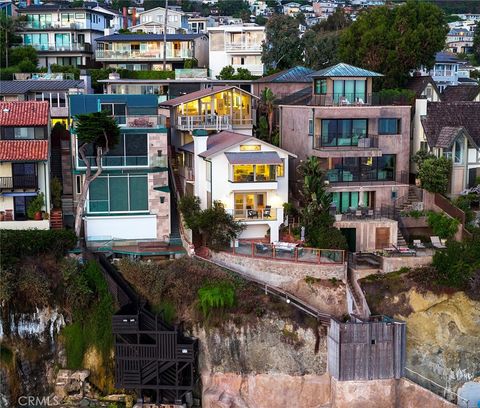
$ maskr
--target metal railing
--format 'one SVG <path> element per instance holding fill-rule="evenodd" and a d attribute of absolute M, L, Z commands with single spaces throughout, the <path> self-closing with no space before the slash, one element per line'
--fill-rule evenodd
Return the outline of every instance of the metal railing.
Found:
<path fill-rule="evenodd" d="M 388 185 L 393 184 L 408 184 L 408 172 L 404 171 L 396 172 L 384 171 L 384 173 L 377 172 L 377 171 L 363 175 L 355 169 L 352 171 L 346 169 L 340 170 L 330 169 L 332 170 L 327 171 L 326 178 L 327 181 L 332 184 L 353 185 L 380 185 L 384 184 Z"/>
<path fill-rule="evenodd" d="M 232 215 L 237 220 L 242 220 L 248 222 L 248 221 L 269 220 L 277 220 L 277 208 L 264 208 L 262 209 L 245 209 L 247 210 L 239 209 L 226 209 L 226 211 Z"/>
<path fill-rule="evenodd" d="M 226 42 L 225 45 L 225 51 L 258 51 L 258 52 L 262 51 L 262 44 L 258 42 L 240 41 L 238 42 Z"/>
<path fill-rule="evenodd" d="M 354 93 L 350 94 L 340 93 L 333 93 L 318 95 L 313 93 L 313 89 L 307 88 L 307 89 L 296 92 L 290 94 L 286 93 L 276 93 L 277 103 L 289 105 L 302 104 L 317 106 L 353 107 L 370 106 L 381 106 L 396 105 L 400 106 L 411 105 L 412 101 L 407 95 L 400 95 L 386 96 L 379 93 Z"/>
<path fill-rule="evenodd" d="M 38 51 L 53 51 L 57 52 L 68 51 L 91 51 L 91 44 L 87 43 L 81 44 L 77 43 L 65 44 L 61 45 L 57 44 L 38 44 L 31 43 L 33 44 L 23 44 L 23 46 L 30 46 L 34 48 Z"/>
<path fill-rule="evenodd" d="M 231 121 L 229 115 L 196 115 L 192 116 L 179 116 L 177 120 L 177 125 L 178 129 L 183 130 L 206 129 L 210 129 L 223 130 L 231 128 Z"/>
<path fill-rule="evenodd" d="M 237 241 L 234 246 L 227 251 L 235 255 L 246 256 L 256 258 L 269 259 L 273 259 L 292 262 L 300 262 L 316 264 L 343 264 L 345 261 L 345 251 L 341 250 L 311 248 L 298 246 L 294 244 L 286 245 L 288 243 L 276 243 L 272 244 L 260 242 L 246 241 Z"/>
<path fill-rule="evenodd" d="M 129 128 L 151 128 L 166 127 L 166 119 L 164 115 L 114 115 L 114 118 L 117 122 L 119 126 L 125 126 Z"/>
<path fill-rule="evenodd" d="M 95 53 L 96 60 L 143 60 L 147 61 L 152 60 L 159 60 L 163 59 L 163 48 L 157 48 L 159 49 L 140 51 L 134 51 L 100 50 L 96 50 Z M 184 59 L 193 57 L 193 51 L 190 49 L 182 49 L 180 50 L 167 50 L 167 59 Z"/>
<path fill-rule="evenodd" d="M 140 166 L 148 166 L 148 156 L 113 156 L 107 155 L 102 158 L 102 166 L 107 167 L 117 167 Z M 97 165 L 95 156 L 88 156 L 86 157 L 92 167 Z M 84 161 L 78 157 L 78 168 L 86 168 Z"/>
<path fill-rule="evenodd" d="M 474 408 L 473 401 L 470 405 L 470 401 L 463 397 L 462 397 L 455 392 L 445 386 L 439 384 L 417 372 L 405 366 L 405 377 L 411 381 L 415 383 L 450 402 L 455 403 L 461 407 L 466 408 Z"/>
<path fill-rule="evenodd" d="M 16 175 L 12 177 L 0 177 L 0 189 L 38 189 L 38 177 L 35 175 Z"/>
<path fill-rule="evenodd" d="M 366 136 L 356 135 L 346 138 L 333 137 L 332 142 L 328 143 L 322 141 L 322 135 L 315 136 L 315 149 L 332 149 L 345 150 L 350 148 L 354 150 L 359 149 L 365 149 L 378 148 L 378 135 L 370 135 Z"/>

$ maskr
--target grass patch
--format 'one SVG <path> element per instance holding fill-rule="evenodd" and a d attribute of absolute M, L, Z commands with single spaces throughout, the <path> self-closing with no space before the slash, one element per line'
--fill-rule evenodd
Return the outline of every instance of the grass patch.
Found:
<path fill-rule="evenodd" d="M 217 282 L 213 283 L 207 283 L 198 290 L 199 301 L 200 307 L 204 316 L 207 317 L 215 310 L 222 310 L 233 306 L 235 302 L 235 289 L 231 283 L 227 282 Z"/>
<path fill-rule="evenodd" d="M 93 300 L 87 309 L 79 310 L 74 310 L 73 315 L 77 317 L 74 322 L 64 328 L 62 333 L 64 337 L 67 356 L 67 364 L 69 369 L 77 369 L 82 367 L 83 357 L 85 352 L 90 346 L 94 346 L 102 355 L 104 361 L 108 361 L 113 344 L 113 335 L 111 329 L 111 322 L 114 311 L 113 300 L 108 290 L 107 284 L 102 274 L 99 265 L 95 262 L 91 261 L 81 270 L 88 286 L 93 294 Z"/>

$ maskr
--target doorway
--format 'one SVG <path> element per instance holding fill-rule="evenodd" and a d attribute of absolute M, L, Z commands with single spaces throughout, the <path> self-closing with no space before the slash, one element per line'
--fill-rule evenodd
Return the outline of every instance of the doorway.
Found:
<path fill-rule="evenodd" d="M 347 243 L 349 253 L 350 252 L 356 252 L 356 228 L 342 228 L 340 229 L 341 233 L 345 236 Z"/>

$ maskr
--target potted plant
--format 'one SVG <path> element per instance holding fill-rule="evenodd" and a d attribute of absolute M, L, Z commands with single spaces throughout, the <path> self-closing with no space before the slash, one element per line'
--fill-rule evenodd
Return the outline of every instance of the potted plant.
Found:
<path fill-rule="evenodd" d="M 44 198 L 44 193 L 40 193 L 28 204 L 27 209 L 27 214 L 30 219 L 38 220 L 42 220 L 42 209 L 45 203 Z"/>
<path fill-rule="evenodd" d="M 52 211 L 52 216 L 54 217 L 59 215 L 61 219 L 62 206 L 62 202 L 61 198 L 62 192 L 62 185 L 59 179 L 57 178 L 52 178 L 50 187 L 51 193 L 51 199 L 53 208 Z"/>

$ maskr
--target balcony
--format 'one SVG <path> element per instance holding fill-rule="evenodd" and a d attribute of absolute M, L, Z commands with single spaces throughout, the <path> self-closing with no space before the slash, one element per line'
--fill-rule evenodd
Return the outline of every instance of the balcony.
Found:
<path fill-rule="evenodd" d="M 58 45 L 56 44 L 23 44 L 23 46 L 30 46 L 34 48 L 38 51 L 49 52 L 91 52 L 91 44 L 87 43 L 82 44 L 76 43 L 71 44 Z"/>
<path fill-rule="evenodd" d="M 333 93 L 317 95 L 312 93 L 311 88 L 292 93 L 276 93 L 277 103 L 281 105 L 305 105 L 316 106 L 349 107 L 353 107 L 358 108 L 364 106 L 388 106 L 392 105 L 403 106 L 410 106 L 413 101 L 412 97 L 408 94 L 386 95 L 379 93 L 373 93 L 369 94 L 363 93 L 350 94 L 340 93 L 342 94 Z"/>
<path fill-rule="evenodd" d="M 229 115 L 196 115 L 192 116 L 179 116 L 177 119 L 177 128 L 180 130 L 184 130 L 189 131 L 197 129 L 222 130 L 231 129 L 231 120 Z"/>
<path fill-rule="evenodd" d="M 262 44 L 257 42 L 241 41 L 237 42 L 226 42 L 225 45 L 225 51 L 230 52 L 261 52 L 262 50 Z"/>
<path fill-rule="evenodd" d="M 154 50 L 138 51 L 97 50 L 95 52 L 95 57 L 97 61 L 125 61 L 129 60 L 136 61 L 159 61 L 163 60 L 163 49 L 158 48 Z M 191 49 L 169 50 L 167 48 L 167 60 L 179 60 L 191 58 L 193 57 L 193 52 Z"/>
<path fill-rule="evenodd" d="M 72 29 L 74 30 L 89 29 L 92 27 L 90 22 L 85 23 L 73 22 L 48 22 L 31 21 L 25 24 L 25 29 L 38 30 L 47 30 Z"/>
<path fill-rule="evenodd" d="M 0 190 L 28 189 L 38 189 L 38 179 L 36 175 L 17 175 L 13 177 L 0 177 Z"/>
<path fill-rule="evenodd" d="M 143 129 L 153 128 L 166 127 L 166 119 L 164 115 L 115 115 L 114 118 L 117 122 L 119 126 L 123 127 L 132 128 L 145 128 Z"/>
<path fill-rule="evenodd" d="M 227 209 L 227 212 L 234 216 L 235 220 L 239 220 L 247 222 L 258 221 L 273 221 L 277 219 L 277 208 L 257 208 L 255 209 Z"/>
<path fill-rule="evenodd" d="M 348 138 L 333 138 L 330 142 L 322 141 L 322 136 L 315 136 L 315 156 L 322 158 L 327 158 L 344 157 L 347 152 L 350 157 L 380 157 L 382 153 L 378 146 L 378 135 L 368 135 L 368 137 L 360 137 L 356 134 Z"/>
<path fill-rule="evenodd" d="M 263 75 L 264 71 L 264 68 L 263 64 L 232 64 L 232 67 L 236 69 L 237 70 L 240 68 L 249 70 L 252 75 L 259 76 Z"/>
<path fill-rule="evenodd" d="M 396 172 L 393 170 L 384 170 L 372 171 L 364 173 L 360 173 L 357 169 L 349 169 L 351 170 L 343 169 L 331 169 L 327 171 L 326 179 L 331 185 L 352 186 L 379 185 L 408 184 L 408 172 L 404 171 Z"/>

